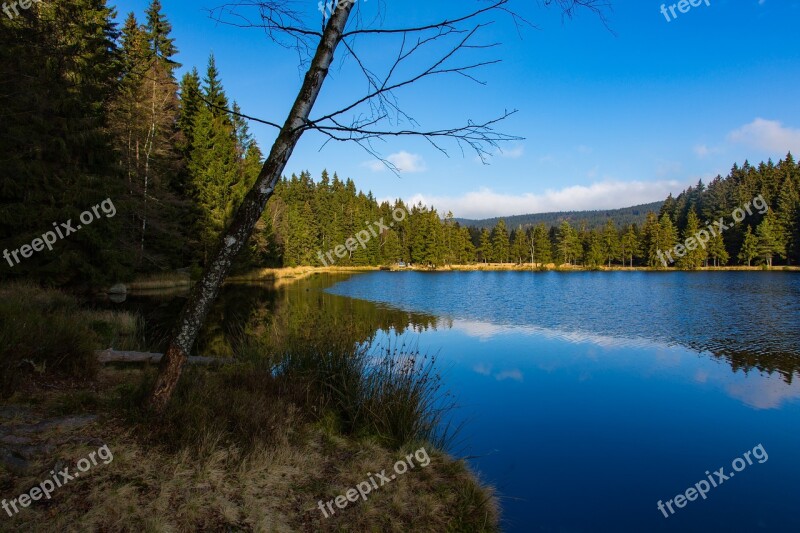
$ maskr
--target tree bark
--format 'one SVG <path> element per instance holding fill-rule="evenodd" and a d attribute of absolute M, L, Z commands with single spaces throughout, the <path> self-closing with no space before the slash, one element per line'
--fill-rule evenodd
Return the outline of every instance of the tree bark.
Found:
<path fill-rule="evenodd" d="M 168 348 L 160 363 L 159 372 L 148 402 L 148 407 L 156 413 L 164 411 L 176 387 L 191 349 L 235 257 L 245 245 L 271 196 L 297 143 L 305 130 L 310 112 L 314 105 L 326 77 L 353 6 L 353 2 L 339 2 L 326 26 L 295 102 L 264 164 L 254 185 L 246 196 L 227 230 L 221 238 L 217 249 L 208 262 L 201 278 L 194 286 L 172 332 Z"/>

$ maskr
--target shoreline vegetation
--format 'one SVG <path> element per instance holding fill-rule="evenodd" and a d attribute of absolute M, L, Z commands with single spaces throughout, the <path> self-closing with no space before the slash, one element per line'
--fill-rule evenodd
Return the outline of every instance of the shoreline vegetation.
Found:
<path fill-rule="evenodd" d="M 608 271 L 655 272 L 749 271 L 747 272 L 766 271 L 774 272 L 781 271 L 800 272 L 800 266 L 774 266 L 768 269 L 764 265 L 754 266 L 712 266 L 693 269 L 666 268 L 638 266 L 630 267 L 615 265 L 611 267 L 606 266 L 558 265 L 553 263 L 545 264 L 483 263 L 437 266 L 410 265 L 402 267 L 395 265 L 388 266 L 340 267 L 299 267 L 269 268 L 254 270 L 245 274 L 230 277 L 226 283 L 274 282 L 276 288 L 319 274 L 340 274 L 383 271 L 400 272 L 406 271 L 427 272 L 505 271 L 536 272 L 552 271 L 558 272 Z"/>
<path fill-rule="evenodd" d="M 475 263 L 438 266 L 409 265 L 402 267 L 396 265 L 351 267 L 328 266 L 324 267 L 314 266 L 271 268 L 263 268 L 228 277 L 225 284 L 272 283 L 274 289 L 278 289 L 315 275 L 328 274 L 350 274 L 381 271 L 400 272 L 406 271 L 425 272 L 470 272 L 474 271 L 497 272 L 507 271 L 530 272 L 659 272 L 711 272 L 715 271 L 780 272 L 800 272 L 800 266 L 774 266 L 770 268 L 765 265 L 712 266 L 689 269 L 639 266 L 629 267 L 617 265 L 609 266 L 558 265 L 554 264 Z M 159 293 L 165 290 L 180 290 L 189 289 L 195 281 L 181 271 L 137 278 L 126 285 L 127 291 L 133 294 L 144 295 L 154 292 Z"/>
<path fill-rule="evenodd" d="M 449 408 L 434 359 L 404 346 L 354 347 L 347 335 L 334 330 L 305 332 L 279 345 L 244 333 L 234 352 L 235 364 L 190 367 L 162 419 L 141 408 L 155 377 L 155 366 L 98 362 L 97 350 L 145 350 L 139 318 L 130 313 L 82 309 L 77 298 L 60 291 L 17 283 L 0 285 L 0 373 L 3 401 L 0 411 L 0 491 L 6 499 L 25 493 L 53 469 L 72 466 L 90 450 L 106 444 L 114 456 L 113 464 L 93 470 L 53 494 L 51 500 L 36 501 L 12 517 L 2 517 L 10 530 L 89 530 L 364 531 L 368 530 L 499 531 L 499 510 L 494 489 L 481 483 L 465 462 L 443 452 L 452 435 L 439 433 Z M 423 445 L 428 451 L 432 462 L 371 493 L 368 498 L 326 518 L 318 509 L 318 500 L 328 501 L 363 479 L 370 472 L 380 472 Z M 293 280 L 314 272 L 299 269 L 277 273 L 278 279 Z"/>

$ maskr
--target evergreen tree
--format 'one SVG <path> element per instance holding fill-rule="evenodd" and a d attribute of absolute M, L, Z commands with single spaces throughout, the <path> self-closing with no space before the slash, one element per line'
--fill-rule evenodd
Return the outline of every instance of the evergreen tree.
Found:
<path fill-rule="evenodd" d="M 193 142 L 188 166 L 194 197 L 201 214 L 198 224 L 198 231 L 204 258 L 217 244 L 218 235 L 227 225 L 243 195 L 242 191 L 246 185 L 241 170 L 236 137 L 233 125 L 228 114 L 208 105 L 202 105 L 194 119 Z M 203 88 L 205 101 L 227 104 L 227 98 L 218 78 L 212 55 L 206 77 L 206 84 Z M 307 216 L 306 206 L 301 205 L 292 205 L 291 218 L 295 220 Z M 297 264 L 305 254 L 299 253 L 298 248 L 292 247 L 288 259 L 293 264 Z M 304 233 L 299 242 L 308 243 Z M 297 240 L 292 239 L 292 246 L 296 246 Z"/>
<path fill-rule="evenodd" d="M 492 261 L 498 263 L 508 263 L 510 245 L 508 232 L 504 220 L 500 219 L 491 234 L 492 246 Z"/>
<path fill-rule="evenodd" d="M 602 253 L 607 261 L 609 269 L 612 265 L 612 260 L 619 258 L 621 251 L 621 245 L 618 231 L 613 221 L 610 218 L 607 222 L 602 235 Z"/>
<path fill-rule="evenodd" d="M 478 250 L 479 258 L 482 262 L 486 263 L 490 261 L 494 254 L 492 248 L 491 234 L 487 228 L 481 229 L 479 246 Z"/>
<path fill-rule="evenodd" d="M 758 241 L 757 249 L 759 254 L 764 260 L 768 267 L 772 268 L 773 257 L 776 255 L 782 255 L 786 252 L 781 241 L 781 237 L 776 226 L 776 220 L 773 212 L 769 211 L 757 228 L 756 234 Z"/>
<path fill-rule="evenodd" d="M 204 96 L 207 106 L 214 117 L 224 116 L 225 120 L 230 121 L 228 115 L 228 100 L 219 77 L 219 72 L 216 66 L 215 58 L 213 52 L 209 57 L 206 74 L 204 80 Z"/>
<path fill-rule="evenodd" d="M 513 232 L 512 241 L 512 253 L 514 261 L 518 264 L 523 264 L 527 262 L 530 257 L 531 242 L 526 231 L 520 226 Z"/>
<path fill-rule="evenodd" d="M 43 251 L 2 272 L 3 277 L 28 277 L 44 283 L 59 284 L 73 283 L 92 284 L 120 280 L 129 274 L 131 244 L 124 231 L 124 224 L 131 211 L 125 203 L 123 176 L 119 173 L 105 112 L 122 72 L 122 63 L 118 60 L 113 10 L 102 0 L 75 0 L 71 2 L 40 2 L 17 18 L 0 17 L 0 180 L 0 246 L 13 250 L 41 235 L 54 222 L 76 221 L 80 212 L 109 198 L 118 209 L 115 218 L 105 218 L 56 243 L 53 251 Z"/>
<path fill-rule="evenodd" d="M 620 242 L 620 258 L 624 266 L 626 259 L 629 260 L 629 265 L 632 269 L 633 265 L 634 256 L 641 254 L 641 249 L 638 237 L 636 233 L 635 227 L 632 223 L 626 232 L 623 236 Z"/>
<path fill-rule="evenodd" d="M 196 117 L 200 109 L 204 104 L 201 99 L 201 87 L 199 74 L 195 66 L 191 71 L 184 74 L 180 84 L 180 111 L 178 121 L 178 125 L 183 137 L 180 147 L 183 154 L 188 158 L 190 153 L 194 137 L 194 127 Z"/>
<path fill-rule="evenodd" d="M 166 16 L 161 11 L 162 7 L 159 0 L 152 0 L 146 12 L 147 20 L 147 37 L 153 54 L 167 66 L 170 76 L 172 75 L 172 71 L 180 65 L 174 62 L 171 58 L 178 52 L 174 44 L 174 39 L 170 37 L 172 27 Z"/>
<path fill-rule="evenodd" d="M 719 232 L 715 232 L 708 245 L 708 257 L 714 261 L 714 265 L 715 267 L 727 264 L 729 260 L 729 255 L 725 247 L 725 244 L 722 236 Z"/>
<path fill-rule="evenodd" d="M 645 262 L 648 267 L 663 267 L 664 265 L 662 261 L 663 251 L 661 250 L 662 232 L 659 221 L 654 213 L 648 213 L 642 234 L 642 252 L 645 256 Z M 661 257 L 658 253 L 661 252 Z"/>
<path fill-rule="evenodd" d="M 577 234 L 568 221 L 564 220 L 561 224 L 557 234 L 558 250 L 559 259 L 565 264 L 570 264 L 581 255 L 582 251 L 581 244 Z"/>
<path fill-rule="evenodd" d="M 603 235 L 597 230 L 592 230 L 587 233 L 584 256 L 585 260 L 585 265 L 589 267 L 596 268 L 601 266 L 605 263 L 604 242 Z"/>
<path fill-rule="evenodd" d="M 468 228 L 464 227 L 460 227 L 459 230 L 460 254 L 458 262 L 461 264 L 468 264 L 477 261 L 476 249 L 472 241 L 471 235 Z"/>
<path fill-rule="evenodd" d="M 535 226 L 533 230 L 532 243 L 532 262 L 542 265 L 547 264 L 552 260 L 552 250 L 551 241 L 547 229 L 543 222 Z"/>
<path fill-rule="evenodd" d="M 660 218 L 658 228 L 659 230 L 657 242 L 657 249 L 656 256 L 659 250 L 662 254 L 671 250 L 677 245 L 677 231 L 670 218 L 670 217 L 665 214 Z M 655 258 L 657 262 L 655 265 L 651 264 L 651 266 L 663 266 L 660 257 Z"/>
<path fill-rule="evenodd" d="M 683 239 L 686 249 L 685 255 L 677 259 L 677 264 L 680 268 L 693 270 L 701 267 L 707 257 L 707 250 L 696 240 L 695 236 L 699 230 L 699 221 L 696 215 L 694 208 L 690 208 L 687 218 L 687 224 L 683 234 Z"/>
<path fill-rule="evenodd" d="M 785 255 L 790 264 L 792 260 L 797 261 L 800 253 L 800 224 L 798 218 L 800 211 L 800 195 L 790 174 L 785 178 L 779 194 L 776 215 L 776 224 L 781 246 L 786 251 Z"/>
<path fill-rule="evenodd" d="M 750 226 L 747 226 L 745 237 L 738 258 L 742 263 L 747 262 L 747 266 L 751 266 L 751 261 L 758 256 L 759 250 L 758 246 L 759 244 L 757 236 L 753 234 Z"/>

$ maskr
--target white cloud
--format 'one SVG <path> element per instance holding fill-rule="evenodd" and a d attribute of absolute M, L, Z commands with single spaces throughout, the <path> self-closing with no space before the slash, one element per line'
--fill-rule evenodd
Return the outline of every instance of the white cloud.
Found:
<path fill-rule="evenodd" d="M 410 173 L 424 172 L 427 168 L 422 156 L 404 151 L 401 151 L 388 156 L 385 158 L 401 172 Z M 378 160 L 366 162 L 363 165 L 375 172 L 387 171 L 386 164 Z"/>
<path fill-rule="evenodd" d="M 501 194 L 485 188 L 456 197 L 415 195 L 409 201 L 413 204 L 420 202 L 429 206 L 435 206 L 440 213 L 445 213 L 450 210 L 458 217 L 478 219 L 495 217 L 547 212 L 610 209 L 625 207 L 662 200 L 670 193 L 675 193 L 684 189 L 687 184 L 672 180 L 668 181 L 642 182 L 603 181 L 587 186 L 572 186 L 559 190 L 548 190 L 541 194 Z"/>
<path fill-rule="evenodd" d="M 728 141 L 742 144 L 774 153 L 782 156 L 789 151 L 800 152 L 800 129 L 795 129 L 783 126 L 781 122 L 757 118 L 752 122 L 731 132 L 728 136 Z"/>
<path fill-rule="evenodd" d="M 524 146 L 520 145 L 513 148 L 505 149 L 506 150 L 498 149 L 496 155 L 505 158 L 514 159 L 518 159 L 524 155 Z"/>

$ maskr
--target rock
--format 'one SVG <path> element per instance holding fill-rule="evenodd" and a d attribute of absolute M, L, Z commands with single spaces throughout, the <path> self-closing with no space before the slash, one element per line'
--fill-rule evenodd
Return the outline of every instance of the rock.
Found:
<path fill-rule="evenodd" d="M 127 289 L 126 285 L 121 283 L 118 283 L 114 285 L 108 290 L 108 294 L 113 295 L 122 295 L 127 294 Z"/>

